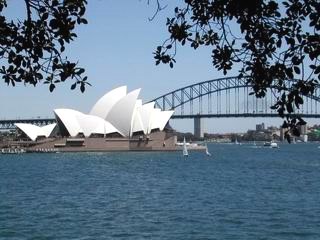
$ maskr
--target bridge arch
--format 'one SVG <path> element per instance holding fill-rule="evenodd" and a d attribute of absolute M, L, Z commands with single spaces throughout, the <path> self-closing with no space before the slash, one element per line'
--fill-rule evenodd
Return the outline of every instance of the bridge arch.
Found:
<path fill-rule="evenodd" d="M 202 97 L 209 95 L 226 91 L 233 89 L 247 89 L 247 94 L 249 93 L 249 89 L 252 89 L 253 85 L 248 85 L 246 76 L 242 78 L 234 77 L 228 77 L 224 78 L 221 78 L 210 80 L 205 81 L 183 87 L 170 92 L 160 96 L 154 99 L 150 102 L 154 101 L 156 106 L 164 110 L 171 110 L 176 109 L 179 107 L 184 107 L 187 103 L 191 103 L 195 100 L 199 99 L 199 105 L 201 105 Z M 315 93 L 316 94 L 305 97 L 312 100 L 315 102 L 320 102 L 320 86 L 316 86 Z M 233 112 L 229 114 L 221 114 L 221 116 L 228 117 L 230 114 L 230 117 L 236 117 L 241 115 L 240 113 L 236 114 L 237 113 Z M 299 80 L 294 79 L 292 80 L 286 80 L 286 85 L 290 87 Z M 180 116 L 174 115 L 173 118 L 184 118 L 181 115 L 189 116 L 196 116 L 196 114 L 184 114 L 183 110 Z M 198 113 L 197 115 L 199 116 L 199 114 L 205 117 L 210 117 L 209 113 L 205 114 Z M 273 117 L 278 115 L 270 112 L 269 116 Z M 273 85 L 268 88 L 271 89 L 275 89 L 277 86 Z M 308 114 L 312 117 L 316 117 L 315 114 Z M 211 114 L 216 117 L 220 115 L 218 114 Z M 263 118 L 269 115 L 267 114 L 263 114 Z M 306 117 L 308 117 L 307 114 L 302 114 Z"/>

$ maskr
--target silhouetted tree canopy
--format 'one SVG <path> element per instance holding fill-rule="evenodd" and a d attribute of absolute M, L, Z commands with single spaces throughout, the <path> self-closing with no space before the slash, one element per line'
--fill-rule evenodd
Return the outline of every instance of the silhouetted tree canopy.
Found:
<path fill-rule="evenodd" d="M 65 45 L 74 40 L 77 36 L 74 31 L 77 24 L 87 24 L 87 20 L 83 16 L 85 15 L 87 0 L 36 0 L 12 1 L 0 0 L 0 52 L 1 64 L 0 73 L 5 82 L 14 86 L 19 82 L 35 85 L 41 82 L 49 84 L 50 91 L 53 91 L 57 83 L 63 82 L 70 78 L 74 80 L 71 89 L 75 89 L 78 84 L 82 93 L 85 89 L 87 77 L 82 77 L 85 70 L 77 65 L 77 63 L 72 62 L 62 55 L 65 50 Z M 8 4 L 18 4 L 25 9 L 25 17 L 16 19 L 8 19 L 4 14 Z"/>
<path fill-rule="evenodd" d="M 298 136 L 297 125 L 306 123 L 301 119 L 293 116 L 294 108 L 299 108 L 303 103 L 303 96 L 313 95 L 316 84 L 320 79 L 320 67 L 319 63 L 320 49 L 320 0 L 286 0 L 282 1 L 264 0 L 185 0 L 180 7 L 174 8 L 174 16 L 167 19 L 168 37 L 160 47 L 159 45 L 154 53 L 156 64 L 162 63 L 174 66 L 178 45 L 187 46 L 196 49 L 202 46 L 208 46 L 211 52 L 212 65 L 226 75 L 232 68 L 239 69 L 239 77 L 248 76 L 248 84 L 253 84 L 253 93 L 259 98 L 263 98 L 272 84 L 278 88 L 274 94 L 278 99 L 271 108 L 276 109 L 281 117 L 285 119 L 283 126 L 290 128 L 293 133 Z M 284 79 L 298 79 L 298 83 L 286 85 Z M 161 0 L 157 0 L 159 11 L 161 8 Z"/>

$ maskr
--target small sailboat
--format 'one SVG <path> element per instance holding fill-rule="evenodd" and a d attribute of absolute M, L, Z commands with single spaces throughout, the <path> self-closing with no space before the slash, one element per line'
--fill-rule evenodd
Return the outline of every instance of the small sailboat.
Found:
<path fill-rule="evenodd" d="M 292 143 L 295 144 L 296 144 L 296 138 L 294 136 L 292 139 Z"/>
<path fill-rule="evenodd" d="M 241 141 L 240 143 L 236 137 L 234 144 L 237 145 L 241 145 Z"/>
<path fill-rule="evenodd" d="M 186 144 L 185 137 L 183 140 L 183 156 L 187 157 L 188 156 L 188 152 Z"/>
<path fill-rule="evenodd" d="M 211 154 L 208 150 L 207 144 L 205 145 L 206 149 L 205 147 L 206 154 L 207 156 L 211 156 Z"/>

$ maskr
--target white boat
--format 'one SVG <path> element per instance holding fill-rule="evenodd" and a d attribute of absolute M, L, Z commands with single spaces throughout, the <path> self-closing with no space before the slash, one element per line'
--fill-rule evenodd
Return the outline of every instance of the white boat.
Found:
<path fill-rule="evenodd" d="M 271 148 L 278 148 L 278 144 L 277 143 L 272 141 L 270 145 Z"/>
<path fill-rule="evenodd" d="M 3 154 L 18 154 L 25 153 L 26 151 L 25 149 L 17 148 L 7 148 L 5 149 L 1 149 L 0 153 Z"/>
<path fill-rule="evenodd" d="M 187 145 L 184 137 L 183 142 L 183 156 L 187 157 L 188 155 Z"/>
<path fill-rule="evenodd" d="M 273 148 L 279 148 L 278 144 L 276 142 L 272 141 L 270 142 L 265 142 L 263 146 Z"/>
<path fill-rule="evenodd" d="M 205 147 L 206 153 L 207 156 L 211 156 L 211 154 L 208 150 L 207 144 L 205 145 L 206 149 Z"/>

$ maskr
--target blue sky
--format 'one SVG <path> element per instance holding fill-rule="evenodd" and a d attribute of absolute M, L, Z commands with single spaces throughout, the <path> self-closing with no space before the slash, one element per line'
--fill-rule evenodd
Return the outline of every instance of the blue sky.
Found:
<path fill-rule="evenodd" d="M 78 90 L 70 91 L 71 81 L 58 85 L 54 92 L 50 93 L 47 85 L 40 84 L 36 87 L 20 85 L 13 87 L 8 87 L 2 82 L 0 83 L 1 109 L 0 118 L 16 118 L 53 116 L 52 110 L 56 108 L 72 108 L 84 112 L 88 112 L 97 99 L 112 88 L 123 85 L 127 85 L 129 90 L 137 88 L 142 88 L 140 96 L 145 102 L 174 89 L 197 82 L 223 77 L 222 72 L 218 72 L 211 64 L 210 50 L 203 48 L 196 51 L 188 47 L 178 48 L 177 63 L 173 69 L 166 65 L 155 66 L 152 53 L 156 47 L 162 43 L 168 35 L 165 23 L 167 17 L 172 15 L 174 6 L 181 1 L 173 0 L 167 1 L 169 6 L 152 21 L 148 21 L 155 11 L 155 5 L 147 5 L 147 0 L 112 0 L 90 0 L 86 14 L 89 24 L 80 26 L 77 30 L 78 37 L 67 49 L 67 55 L 72 60 L 78 60 L 80 65 L 84 67 L 88 76 L 88 80 L 92 85 L 83 93 Z M 281 119 L 246 119 L 242 120 L 228 119 L 220 119 L 218 120 L 204 120 L 205 130 L 211 132 L 242 132 L 249 128 L 253 129 L 256 123 L 264 122 L 268 125 L 281 125 Z M 22 17 L 25 12 L 23 0 L 14 5 L 9 1 L 10 8 L 6 11 L 14 18 Z M 192 121 L 175 120 L 171 122 L 174 127 L 182 131 L 192 131 L 193 127 Z M 228 76 L 237 75 L 236 71 L 228 73 Z"/>

